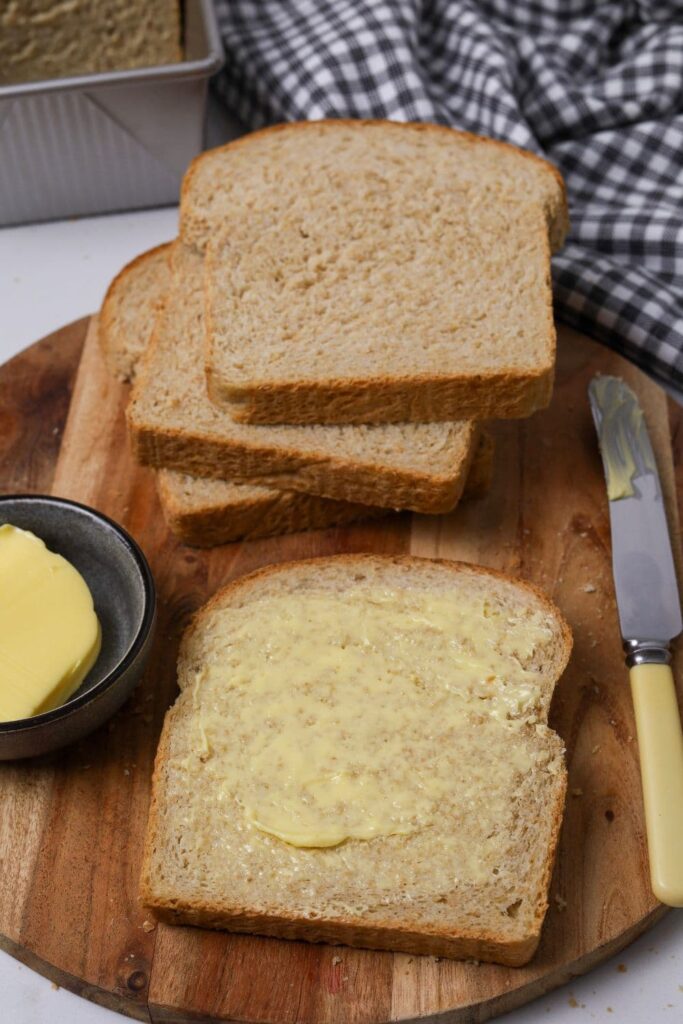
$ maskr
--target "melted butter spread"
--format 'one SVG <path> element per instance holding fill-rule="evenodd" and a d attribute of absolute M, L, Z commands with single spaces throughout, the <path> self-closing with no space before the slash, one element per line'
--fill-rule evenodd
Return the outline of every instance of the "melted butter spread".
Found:
<path fill-rule="evenodd" d="M 406 835 L 438 825 L 441 805 L 456 789 L 459 802 L 474 807 L 485 837 L 461 868 L 470 878 L 485 868 L 486 833 L 491 840 L 506 812 L 516 777 L 534 767 L 534 748 L 520 733 L 537 721 L 541 678 L 531 667 L 535 653 L 552 635 L 540 611 L 517 617 L 482 599 L 416 591 L 363 591 L 338 594 L 323 593 L 264 598 L 243 608 L 230 610 L 225 643 L 213 648 L 191 684 L 195 707 L 193 753 L 184 766 L 209 774 L 224 806 L 234 800 L 252 828 L 297 847 L 332 847 L 351 839 L 369 840 L 379 836 Z"/>
<path fill-rule="evenodd" d="M 97 658 L 101 641 L 100 628 L 89 589 L 80 573 L 63 557 L 48 550 L 43 541 L 30 532 L 5 524 L 0 526 L 0 721 L 13 721 L 51 710 L 66 701 L 80 685 Z"/>
<path fill-rule="evenodd" d="M 657 471 L 642 411 L 632 390 L 619 378 L 607 376 L 596 376 L 590 386 L 599 406 L 601 418 L 598 429 L 600 447 L 606 478 L 609 500 L 618 500 L 635 495 L 633 480 L 641 475 Z"/>

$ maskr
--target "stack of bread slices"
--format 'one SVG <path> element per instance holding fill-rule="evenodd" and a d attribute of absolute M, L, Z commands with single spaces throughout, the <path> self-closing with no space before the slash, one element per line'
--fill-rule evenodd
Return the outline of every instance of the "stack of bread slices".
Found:
<path fill-rule="evenodd" d="M 398 508 L 433 514 L 451 511 L 464 494 L 482 494 L 492 469 L 492 443 L 481 423 L 491 419 L 525 417 L 549 403 L 552 388 L 555 352 L 549 257 L 562 243 L 569 223 L 562 179 L 549 164 L 514 147 L 432 125 L 353 121 L 329 121 L 284 125 L 258 132 L 195 159 L 182 186 L 179 238 L 134 260 L 111 284 L 100 316 L 100 339 L 110 368 L 119 379 L 135 379 L 127 417 L 135 458 L 158 469 L 159 494 L 170 526 L 187 542 L 201 545 L 346 523 Z"/>

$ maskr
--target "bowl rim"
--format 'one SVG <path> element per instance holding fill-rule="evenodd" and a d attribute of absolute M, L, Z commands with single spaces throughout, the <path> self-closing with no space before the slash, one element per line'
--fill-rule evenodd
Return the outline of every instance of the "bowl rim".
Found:
<path fill-rule="evenodd" d="M 135 661 L 144 647 L 155 620 L 157 603 L 156 589 L 152 573 L 146 558 L 140 547 L 124 527 L 103 513 L 86 504 L 69 499 L 43 494 L 17 493 L 0 495 L 0 511 L 7 501 L 54 505 L 70 508 L 81 514 L 85 514 L 113 533 L 122 544 L 134 562 L 142 579 L 144 604 L 141 622 L 122 659 L 106 676 L 83 694 L 69 699 L 58 707 L 34 716 L 0 723 L 0 736 L 45 726 L 68 717 L 86 705 L 97 699 L 119 679 Z"/>

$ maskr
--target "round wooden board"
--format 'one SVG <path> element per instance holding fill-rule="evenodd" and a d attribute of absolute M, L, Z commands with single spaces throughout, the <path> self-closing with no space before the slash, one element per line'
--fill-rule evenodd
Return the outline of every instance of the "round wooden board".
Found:
<path fill-rule="evenodd" d="M 160 620 L 156 647 L 146 679 L 126 707 L 101 731 L 63 752 L 30 763 L 0 764 L 0 946 L 59 984 L 139 1019 L 170 1022 L 235 1021 L 268 1024 L 366 1024 L 393 1021 L 482 1021 L 534 998 L 617 952 L 664 913 L 650 893 L 632 710 L 622 659 L 610 569 L 609 525 L 604 485 L 585 395 L 587 382 L 595 372 L 620 373 L 635 387 L 645 408 L 677 537 L 675 486 L 683 487 L 683 470 L 675 480 L 666 400 L 662 391 L 614 353 L 562 328 L 557 381 L 552 407 L 528 420 L 497 425 L 496 474 L 490 494 L 442 517 L 399 515 L 351 527 L 197 551 L 178 544 L 165 528 L 155 496 L 152 472 L 132 465 L 124 438 L 125 389 L 107 379 L 91 331 L 76 375 L 87 319 L 56 332 L 0 368 L 0 490 L 52 492 L 88 502 L 122 522 L 140 541 L 152 564 L 160 593 Z M 137 902 L 137 882 L 154 753 L 164 712 L 174 697 L 177 642 L 189 615 L 223 582 L 269 562 L 346 551 L 402 552 L 463 559 L 500 568 L 536 581 L 558 602 L 574 629 L 575 651 L 554 699 L 551 722 L 566 742 L 571 786 L 539 954 L 526 968 L 513 969 L 155 925 Z M 678 452 L 680 412 L 672 407 L 674 448 Z"/>

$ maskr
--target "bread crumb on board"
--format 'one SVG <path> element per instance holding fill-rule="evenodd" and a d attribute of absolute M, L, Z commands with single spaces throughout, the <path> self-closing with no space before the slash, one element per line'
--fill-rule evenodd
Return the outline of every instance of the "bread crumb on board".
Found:
<path fill-rule="evenodd" d="M 567 900 L 558 894 L 555 894 L 553 898 L 559 912 L 563 912 L 568 906 Z"/>
<path fill-rule="evenodd" d="M 334 966 L 338 965 L 342 963 L 342 957 L 340 956 L 333 956 L 331 961 L 333 966 Z"/>
<path fill-rule="evenodd" d="M 142 924 L 142 929 L 147 933 L 149 933 L 155 929 L 156 923 L 146 919 Z"/>
<path fill-rule="evenodd" d="M 579 787 L 575 787 L 571 789 L 571 796 L 574 797 L 579 797 L 583 796 L 583 789 Z"/>

